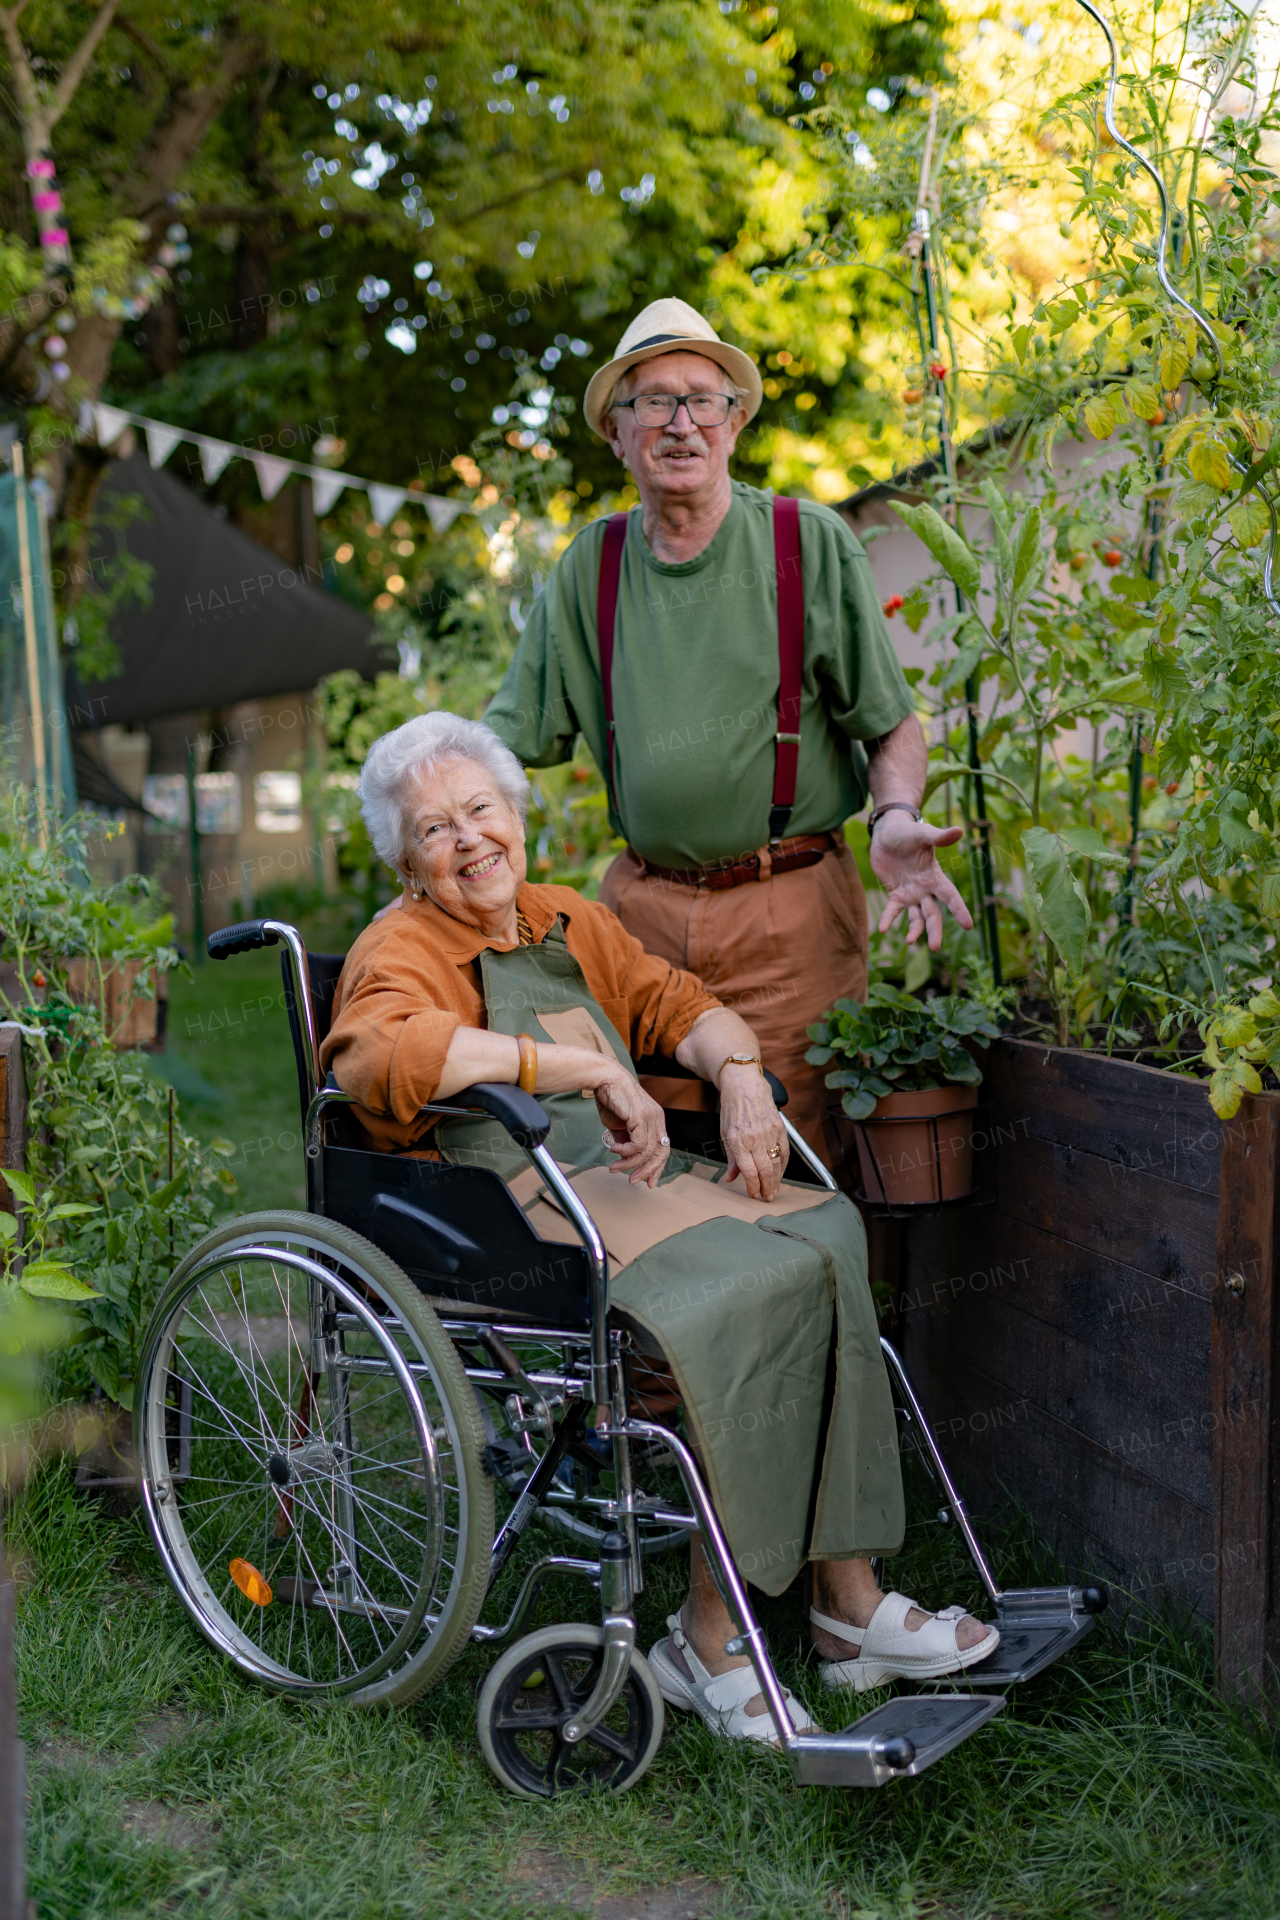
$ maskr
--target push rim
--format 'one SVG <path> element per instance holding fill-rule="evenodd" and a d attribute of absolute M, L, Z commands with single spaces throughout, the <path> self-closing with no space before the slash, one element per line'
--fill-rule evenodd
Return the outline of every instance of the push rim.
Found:
<path fill-rule="evenodd" d="M 301 1694 L 360 1695 L 392 1684 L 440 1626 L 457 1586 L 466 1504 L 455 1421 L 422 1345 L 377 1283 L 331 1249 L 302 1231 L 214 1249 L 184 1276 L 153 1331 L 142 1373 L 144 1498 L 153 1536 L 175 1587 L 205 1634 L 246 1673 L 275 1688 Z M 165 1436 L 164 1402 L 174 1373 L 189 1383 L 190 1417 L 181 1473 L 173 1472 L 173 1442 Z M 317 1369 L 316 1339 L 342 1364 Z"/>

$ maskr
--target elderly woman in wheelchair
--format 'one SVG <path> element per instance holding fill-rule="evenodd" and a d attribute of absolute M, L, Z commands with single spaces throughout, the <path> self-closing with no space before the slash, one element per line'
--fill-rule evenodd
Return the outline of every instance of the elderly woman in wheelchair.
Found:
<path fill-rule="evenodd" d="M 661 1730 L 661 1697 L 724 1736 L 795 1743 L 817 1730 L 799 1700 L 777 1685 L 744 1585 L 778 1595 L 808 1564 L 813 1638 L 826 1687 L 868 1690 L 898 1677 L 933 1680 L 987 1659 L 1001 1636 L 954 1605 L 932 1613 L 878 1584 L 872 1561 L 900 1550 L 904 1519 L 897 1426 L 868 1285 L 862 1219 L 779 1112 L 751 1029 L 691 977 L 644 950 L 605 908 L 568 888 L 527 882 L 524 829 L 528 784 L 517 760 L 483 724 L 433 712 L 377 741 L 361 773 L 360 800 L 375 849 L 404 879 L 403 899 L 362 933 L 341 968 L 325 1033 L 322 973 L 289 927 L 260 921 L 213 936 L 211 954 L 282 940 L 308 1126 L 309 1214 L 252 1216 L 214 1234 L 183 1263 L 156 1312 L 144 1365 L 144 1495 L 154 1536 L 179 1591 L 205 1632 L 246 1671 L 281 1689 L 395 1703 L 422 1691 L 472 1639 L 504 1639 L 532 1599 L 532 1574 L 506 1628 L 476 1625 L 487 1592 L 534 1513 L 559 1520 L 597 1557 L 548 1559 L 536 1571 L 585 1571 L 602 1589 L 604 1628 L 544 1629 L 505 1654 L 481 1697 L 481 1737 L 488 1760 L 515 1791 L 546 1793 L 588 1777 L 624 1786 L 647 1766 Z M 717 1088 L 722 1155 L 673 1151 L 665 1112 L 642 1086 L 634 1061 L 658 1057 Z M 630 1608 L 648 1546 L 691 1538 L 689 1595 L 644 1663 Z M 654 1487 L 674 1464 L 694 1512 Z M 493 1544 L 494 1482 L 513 1502 Z"/>

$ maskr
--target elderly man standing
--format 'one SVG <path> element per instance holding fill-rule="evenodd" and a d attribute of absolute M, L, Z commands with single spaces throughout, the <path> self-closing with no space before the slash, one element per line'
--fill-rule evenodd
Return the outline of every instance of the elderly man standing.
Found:
<path fill-rule="evenodd" d="M 936 851 L 961 833 L 925 825 L 920 812 L 928 748 L 886 629 L 865 551 L 837 512 L 730 480 L 729 455 L 763 399 L 757 366 L 681 300 L 662 299 L 645 308 L 588 387 L 583 411 L 630 471 L 640 495 L 640 510 L 594 521 L 573 541 L 538 599 L 486 720 L 528 766 L 551 765 L 569 758 L 580 730 L 607 779 L 611 824 L 629 843 L 607 872 L 600 896 L 649 950 L 698 976 L 719 999 L 748 1017 L 768 1065 L 790 1088 L 792 1120 L 821 1151 L 823 1107 L 832 1099 L 821 1072 L 805 1064 L 806 1027 L 842 996 L 865 997 L 868 912 L 842 824 L 871 798 L 871 865 L 888 893 L 881 931 L 906 913 L 909 936 L 940 946 L 944 908 L 970 927 L 964 902 L 938 865 Z"/>

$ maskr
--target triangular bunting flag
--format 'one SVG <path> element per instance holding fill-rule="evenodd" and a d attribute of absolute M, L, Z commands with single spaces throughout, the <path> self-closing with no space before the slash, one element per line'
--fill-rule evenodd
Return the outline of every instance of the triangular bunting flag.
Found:
<path fill-rule="evenodd" d="M 350 481 L 350 477 L 342 473 L 332 472 L 312 472 L 312 482 L 314 511 L 317 517 L 323 517 L 331 508 Z"/>
<path fill-rule="evenodd" d="M 207 484 L 212 485 L 218 478 L 238 450 L 233 446 L 223 442 L 211 440 L 201 440 L 198 444 L 203 476 Z"/>
<path fill-rule="evenodd" d="M 468 510 L 465 502 L 442 496 L 424 496 L 423 501 L 430 519 L 433 531 L 438 536 L 443 536 L 461 513 Z"/>
<path fill-rule="evenodd" d="M 129 414 L 125 411 L 98 402 L 94 407 L 94 419 L 99 446 L 111 446 L 130 423 Z"/>
<path fill-rule="evenodd" d="M 269 501 L 274 498 L 293 469 L 294 462 L 260 453 L 251 456 L 257 475 L 263 499 Z"/>
<path fill-rule="evenodd" d="M 148 424 L 146 428 L 146 437 L 150 464 L 153 469 L 161 468 L 175 447 L 184 436 L 179 429 L 157 424 Z"/>
<path fill-rule="evenodd" d="M 407 489 L 369 482 L 367 487 L 373 520 L 381 526 L 387 525 L 407 498 Z"/>

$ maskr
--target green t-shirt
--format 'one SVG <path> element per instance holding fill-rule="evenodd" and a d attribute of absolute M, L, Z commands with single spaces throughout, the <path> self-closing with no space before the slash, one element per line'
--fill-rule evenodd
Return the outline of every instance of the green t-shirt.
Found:
<path fill-rule="evenodd" d="M 660 865 L 687 869 L 732 858 L 766 843 L 773 782 L 778 684 L 777 589 L 771 493 L 735 482 L 730 510 L 707 549 L 686 563 L 660 562 L 648 546 L 638 509 L 630 517 L 620 576 L 613 661 L 616 797 L 612 823 L 639 853 Z M 885 735 L 912 710 L 910 693 L 887 632 L 869 562 L 857 538 L 836 511 L 801 500 L 800 529 L 806 623 L 797 793 L 787 835 L 835 830 L 867 800 L 866 757 L 855 742 Z M 597 590 L 605 521 L 601 516 L 574 539 L 534 604 L 510 667 L 484 718 L 527 766 L 552 765 L 569 758 L 580 730 L 602 770 L 608 765 L 596 619 Z"/>

